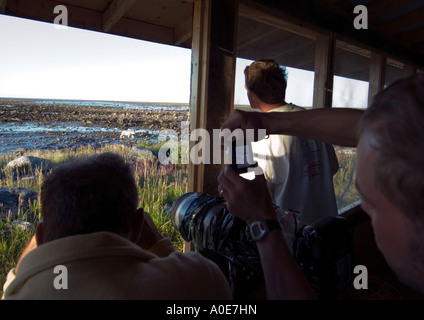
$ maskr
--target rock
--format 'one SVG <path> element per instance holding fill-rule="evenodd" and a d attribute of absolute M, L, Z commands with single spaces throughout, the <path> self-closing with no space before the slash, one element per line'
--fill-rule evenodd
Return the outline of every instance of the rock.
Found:
<path fill-rule="evenodd" d="M 47 169 L 51 167 L 51 161 L 47 159 L 40 158 L 32 156 L 22 156 L 18 158 L 11 161 L 6 165 L 6 169 L 11 170 L 16 170 L 16 169 L 20 172 L 24 172 L 28 173 L 33 171 L 37 169 L 43 169 L 43 170 Z"/>
<path fill-rule="evenodd" d="M 32 225 L 30 222 L 17 219 L 17 220 L 12 221 L 11 226 L 12 227 L 16 227 L 21 229 L 25 231 L 27 231 L 31 229 Z"/>
<path fill-rule="evenodd" d="M 9 217 L 11 218 L 28 211 L 30 207 L 30 203 L 37 201 L 38 197 L 38 193 L 25 188 L 0 188 L 0 217 Z"/>
<path fill-rule="evenodd" d="M 15 150 L 14 151 L 13 153 L 16 157 L 23 156 L 26 151 L 24 148 L 19 148 Z"/>
<path fill-rule="evenodd" d="M 130 151 L 128 155 L 128 158 L 133 161 L 140 161 L 138 162 L 149 161 L 156 163 L 158 160 L 158 153 L 157 151 L 142 147 L 133 147 Z"/>

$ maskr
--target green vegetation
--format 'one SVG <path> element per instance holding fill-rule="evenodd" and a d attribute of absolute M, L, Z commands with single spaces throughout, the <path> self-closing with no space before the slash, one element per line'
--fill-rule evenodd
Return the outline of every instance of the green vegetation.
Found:
<path fill-rule="evenodd" d="M 339 210 L 359 200 L 360 198 L 359 194 L 355 186 L 356 170 L 356 149 L 352 148 L 347 148 L 336 146 L 335 147 L 336 154 L 339 162 L 339 170 L 335 175 L 333 179 L 334 186 L 337 205 Z"/>

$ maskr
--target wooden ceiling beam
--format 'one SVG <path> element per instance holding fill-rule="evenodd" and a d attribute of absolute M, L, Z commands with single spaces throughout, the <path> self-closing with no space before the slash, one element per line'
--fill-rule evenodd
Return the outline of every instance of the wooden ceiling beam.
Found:
<path fill-rule="evenodd" d="M 137 0 L 114 0 L 109 6 L 103 14 L 102 19 L 102 26 L 103 32 L 109 32 L 114 25 L 118 22 L 131 7 L 136 1 Z"/>
<path fill-rule="evenodd" d="M 424 27 L 422 27 L 412 31 L 401 33 L 398 37 L 398 41 L 403 44 L 403 45 L 408 46 L 412 45 L 416 43 L 423 42 L 424 40 Z"/>
<path fill-rule="evenodd" d="M 138 39 L 172 45 L 174 44 L 174 37 L 173 30 L 169 28 L 123 17 L 113 26 L 113 34 Z M 56 16 L 53 12 L 55 5 L 59 3 L 48 0 L 38 0 L 36 1 L 8 1 L 6 11 L 8 15 L 24 18 L 53 23 Z M 66 4 L 69 16 L 68 21 L 68 26 L 82 29 L 102 32 L 102 19 L 104 16 L 104 12 L 76 6 L 68 4 Z"/>
<path fill-rule="evenodd" d="M 392 11 L 396 10 L 417 1 L 418 0 L 401 0 L 403 1 L 395 0 L 390 1 L 386 0 L 373 0 L 365 4 L 368 10 L 368 14 L 370 19 L 370 23 L 371 23 L 373 19 Z"/>
<path fill-rule="evenodd" d="M 317 26 L 313 26 L 304 21 L 300 22 L 292 17 L 291 15 L 275 10 L 272 11 L 268 8 L 262 6 L 250 1 L 241 1 L 239 7 L 239 15 L 245 18 L 284 30 L 315 40 L 322 34 L 329 34 L 328 30 L 322 28 Z"/>
<path fill-rule="evenodd" d="M 412 11 L 408 13 L 386 21 L 375 26 L 380 31 L 385 34 L 393 34 L 401 31 L 415 26 L 423 23 L 424 11 L 424 7 L 419 9 Z"/>
<path fill-rule="evenodd" d="M 174 29 L 174 41 L 175 45 L 179 46 L 187 41 L 192 38 L 193 32 L 193 21 L 192 16 L 181 23 L 176 27 Z"/>
<path fill-rule="evenodd" d="M 424 54 L 424 42 L 420 42 L 420 43 L 413 45 L 413 49 L 423 54 Z"/>
<path fill-rule="evenodd" d="M 342 14 L 348 16 L 353 16 L 353 11 L 354 5 L 348 1 L 342 0 L 318 0 L 316 1 L 334 11 Z"/>

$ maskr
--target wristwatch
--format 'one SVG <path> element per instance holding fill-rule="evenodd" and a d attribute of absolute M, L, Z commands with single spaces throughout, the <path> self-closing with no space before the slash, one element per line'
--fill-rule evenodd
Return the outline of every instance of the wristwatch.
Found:
<path fill-rule="evenodd" d="M 250 232 L 253 240 L 256 242 L 260 241 L 267 237 L 270 231 L 275 230 L 282 230 L 281 226 L 277 220 L 257 220 L 252 223 L 249 228 L 250 228 Z"/>

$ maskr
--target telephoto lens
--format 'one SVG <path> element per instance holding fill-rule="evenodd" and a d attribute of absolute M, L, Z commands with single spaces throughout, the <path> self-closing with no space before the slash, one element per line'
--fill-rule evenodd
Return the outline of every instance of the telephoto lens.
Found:
<path fill-rule="evenodd" d="M 193 241 L 196 249 L 200 251 L 207 249 L 217 251 L 222 248 L 228 237 L 228 234 L 234 222 L 234 217 L 226 209 L 226 204 L 224 199 L 220 197 L 212 197 L 206 194 L 190 192 L 192 193 L 186 193 L 179 197 L 174 203 L 171 210 L 171 220 L 174 227 L 178 230 L 185 241 Z"/>
<path fill-rule="evenodd" d="M 181 195 L 173 204 L 171 211 L 171 218 L 173 226 L 179 231 L 185 241 L 192 241 L 196 250 L 203 255 L 216 263 L 227 277 L 233 290 L 233 298 L 238 299 L 247 299 L 251 297 L 251 293 L 256 291 L 264 285 L 263 273 L 259 254 L 246 223 L 229 212 L 224 197 L 213 197 L 207 194 L 191 192 Z M 276 216 L 281 226 L 285 241 L 302 271 L 320 299 L 332 299 L 347 286 L 351 283 L 354 257 L 352 227 L 348 220 L 340 216 L 327 217 L 319 220 L 310 225 L 303 224 L 297 211 L 283 209 L 276 207 Z"/>
<path fill-rule="evenodd" d="M 250 231 L 246 223 L 229 212 L 224 198 L 220 197 L 213 197 L 207 194 L 201 193 L 190 192 L 182 195 L 176 200 L 175 200 L 171 209 L 171 220 L 174 227 L 178 230 L 185 241 L 192 241 L 196 250 L 200 253 L 217 263 L 229 280 L 233 289 L 233 294 L 241 298 L 235 291 L 247 293 L 254 290 L 263 285 L 264 281 L 260 258 L 257 248 L 250 234 Z M 222 257 L 227 263 L 222 264 Z"/>

